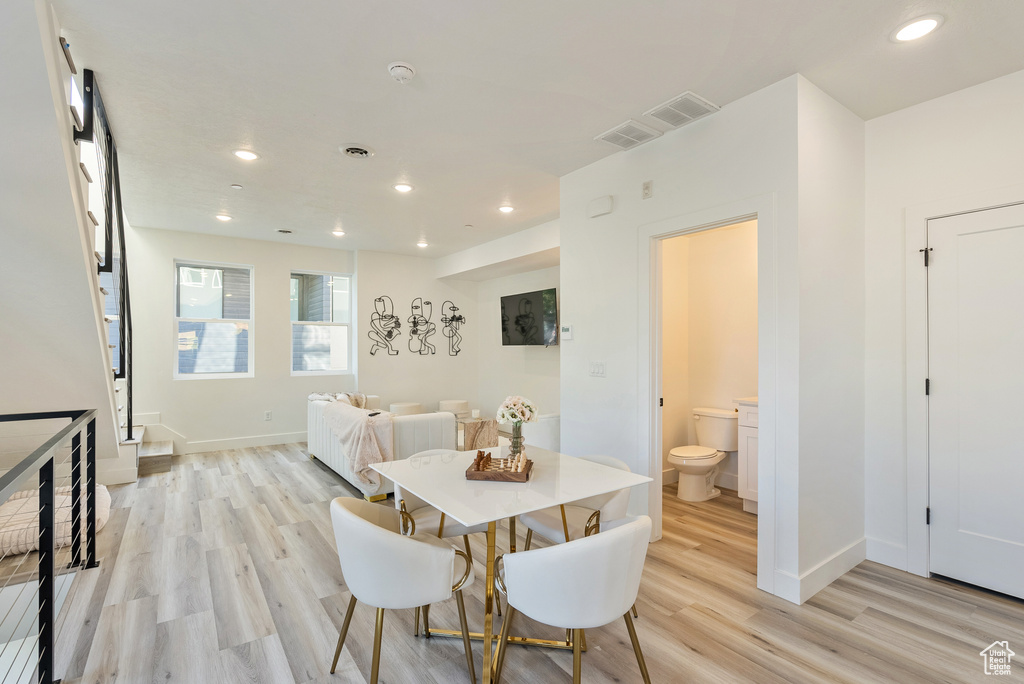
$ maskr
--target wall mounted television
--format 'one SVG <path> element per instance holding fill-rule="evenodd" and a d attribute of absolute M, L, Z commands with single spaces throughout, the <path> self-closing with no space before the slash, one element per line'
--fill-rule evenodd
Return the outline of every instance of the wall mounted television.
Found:
<path fill-rule="evenodd" d="M 513 346 L 534 345 L 549 346 L 558 345 L 557 288 L 551 288 L 532 292 L 504 296 L 500 298 L 501 312 L 501 333 L 503 346 Z"/>

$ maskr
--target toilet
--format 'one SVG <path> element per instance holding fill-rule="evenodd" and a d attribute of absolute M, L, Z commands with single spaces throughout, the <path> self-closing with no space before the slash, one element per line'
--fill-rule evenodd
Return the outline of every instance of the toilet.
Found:
<path fill-rule="evenodd" d="M 738 414 L 733 410 L 699 407 L 692 410 L 698 445 L 675 447 L 670 452 L 667 462 L 679 471 L 677 496 L 680 500 L 693 502 L 705 501 L 718 496 L 722 492 L 713 486 L 719 471 L 718 465 L 730 451 L 738 450 Z"/>

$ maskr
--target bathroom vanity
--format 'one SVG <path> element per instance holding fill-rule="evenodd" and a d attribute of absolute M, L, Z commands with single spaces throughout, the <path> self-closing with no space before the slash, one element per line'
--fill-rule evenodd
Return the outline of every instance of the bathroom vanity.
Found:
<path fill-rule="evenodd" d="M 757 514 L 758 484 L 758 396 L 734 400 L 738 414 L 738 494 L 743 501 L 743 507 L 744 511 Z"/>

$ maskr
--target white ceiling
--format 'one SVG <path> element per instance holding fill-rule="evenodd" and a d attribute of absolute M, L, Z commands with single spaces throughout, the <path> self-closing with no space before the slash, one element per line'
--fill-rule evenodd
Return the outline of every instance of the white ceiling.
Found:
<path fill-rule="evenodd" d="M 184 0 L 165 2 L 56 0 L 55 6 L 79 66 L 95 69 L 119 148 L 125 208 L 131 225 L 284 241 L 311 245 L 441 256 L 557 217 L 559 177 L 615 152 L 592 137 L 688 89 L 722 106 L 798 71 L 865 120 L 1024 68 L 1024 3 L 1014 0 L 861 0 L 855 1 L 667 0 L 366 1 Z M 905 20 L 936 11 L 946 18 L 937 32 L 915 43 L 890 43 L 890 32 Z M 404 87 L 390 79 L 385 67 L 396 59 L 410 62 L 419 73 Z M 364 162 L 346 158 L 337 151 L 344 142 L 374 147 L 377 156 Z M 230 151 L 249 146 L 263 156 L 257 162 L 239 162 Z M 390 187 L 403 179 L 416 187 L 402 196 Z M 505 201 L 517 209 L 507 216 L 495 209 Z M 329 234 L 338 223 L 348 233 L 341 239 Z M 213 216 L 222 210 L 236 219 L 220 223 Z M 422 237 L 431 244 L 424 250 L 414 245 Z"/>

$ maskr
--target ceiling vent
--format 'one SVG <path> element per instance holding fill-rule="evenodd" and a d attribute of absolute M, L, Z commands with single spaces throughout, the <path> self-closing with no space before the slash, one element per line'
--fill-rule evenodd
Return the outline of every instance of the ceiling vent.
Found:
<path fill-rule="evenodd" d="M 593 138 L 608 143 L 622 150 L 627 150 L 660 136 L 661 132 L 649 127 L 634 120 L 629 120 L 608 131 Z"/>
<path fill-rule="evenodd" d="M 643 115 L 657 119 L 675 128 L 681 126 L 718 111 L 719 107 L 688 91 L 681 95 L 666 102 L 648 111 Z"/>

